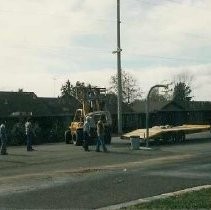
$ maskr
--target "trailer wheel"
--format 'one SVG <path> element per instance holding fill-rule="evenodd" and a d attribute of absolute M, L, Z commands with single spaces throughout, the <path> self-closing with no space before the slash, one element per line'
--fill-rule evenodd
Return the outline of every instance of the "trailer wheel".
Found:
<path fill-rule="evenodd" d="M 185 140 L 185 133 L 182 133 L 181 138 L 181 142 L 184 142 Z"/>
<path fill-rule="evenodd" d="M 171 133 L 171 141 L 174 145 L 177 141 L 177 134 Z"/>
<path fill-rule="evenodd" d="M 176 141 L 179 143 L 184 141 L 185 139 L 185 134 L 182 132 L 178 132 L 176 135 Z"/>
<path fill-rule="evenodd" d="M 165 133 L 162 135 L 162 139 L 164 143 L 168 143 L 172 142 L 172 134 L 170 133 Z"/>
<path fill-rule="evenodd" d="M 65 143 L 68 144 L 72 144 L 73 142 L 72 143 L 72 138 L 71 131 L 70 130 L 66 130 L 65 133 Z"/>
<path fill-rule="evenodd" d="M 73 133 L 72 138 L 73 144 L 76 145 L 76 135 L 74 134 Z"/>
<path fill-rule="evenodd" d="M 160 145 L 161 141 L 160 143 L 160 138 L 154 138 L 154 144 L 156 145 Z"/>
<path fill-rule="evenodd" d="M 73 136 L 73 144 L 77 146 L 81 146 L 83 141 L 83 131 L 81 130 L 77 130 L 76 134 Z"/>

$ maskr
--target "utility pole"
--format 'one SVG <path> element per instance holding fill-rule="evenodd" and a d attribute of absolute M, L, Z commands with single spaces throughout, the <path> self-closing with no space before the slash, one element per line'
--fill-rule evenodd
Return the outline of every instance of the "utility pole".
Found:
<path fill-rule="evenodd" d="M 120 41 L 120 22 L 121 24 L 120 17 L 120 0 L 117 0 L 117 50 L 116 50 L 111 53 L 116 54 L 117 54 L 117 74 L 118 82 L 117 80 L 118 86 L 118 94 L 117 92 L 118 106 L 117 108 L 118 112 L 118 134 L 122 134 L 122 81 L 121 64 L 121 50 L 122 52 Z"/>
<path fill-rule="evenodd" d="M 117 66 L 118 84 L 118 133 L 121 134 L 122 132 L 122 84 L 121 63 L 121 50 L 122 52 L 120 41 L 120 22 L 121 24 L 120 17 L 120 0 L 117 0 L 117 52 Z"/>

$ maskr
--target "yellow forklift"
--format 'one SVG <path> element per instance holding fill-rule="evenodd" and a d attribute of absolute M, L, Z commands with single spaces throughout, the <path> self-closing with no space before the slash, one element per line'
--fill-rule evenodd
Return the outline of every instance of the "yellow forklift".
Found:
<path fill-rule="evenodd" d="M 72 143 L 76 145 L 82 145 L 83 139 L 83 125 L 85 120 L 87 116 L 89 116 L 91 120 L 91 133 L 90 144 L 95 144 L 96 139 L 97 135 L 96 130 L 96 125 L 98 121 L 101 117 L 103 114 L 105 121 L 104 123 L 105 127 L 105 143 L 110 145 L 111 141 L 111 133 L 112 119 L 109 111 L 106 110 L 106 105 L 105 101 L 106 93 L 106 89 L 104 88 L 94 87 L 88 86 L 90 87 L 77 87 L 76 90 L 76 97 L 79 102 L 81 102 L 82 107 L 76 110 L 74 118 L 69 127 L 69 130 L 65 132 L 65 140 L 67 144 Z"/>

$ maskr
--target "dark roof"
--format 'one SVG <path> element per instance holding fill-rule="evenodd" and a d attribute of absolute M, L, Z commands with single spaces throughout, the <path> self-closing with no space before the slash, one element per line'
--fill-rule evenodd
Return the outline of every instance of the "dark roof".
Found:
<path fill-rule="evenodd" d="M 188 102 L 178 101 L 170 101 L 169 103 L 166 107 L 164 107 L 162 108 L 167 110 L 168 107 L 167 107 L 169 104 L 169 106 L 172 105 L 174 109 L 170 110 L 171 111 L 177 111 L 176 108 L 177 107 L 178 109 L 178 106 L 180 110 L 187 111 L 211 111 L 211 102 L 207 101 L 192 101 Z"/>
<path fill-rule="evenodd" d="M 69 96 L 69 97 L 50 98 L 44 97 L 40 97 L 39 100 L 46 105 L 53 115 L 64 114 L 71 114 L 75 113 L 75 110 L 82 106 L 80 102 L 76 99 L 73 97 Z"/>
<path fill-rule="evenodd" d="M 42 103 L 39 100 L 35 93 L 31 92 L 6 92 L 0 91 L 0 116 L 7 116 L 12 115 L 18 113 L 31 113 L 34 115 L 46 115 L 50 114 L 50 112 L 48 108 Z"/>
<path fill-rule="evenodd" d="M 211 111 L 211 102 L 205 101 L 191 101 L 187 103 L 181 102 L 183 101 L 168 101 L 164 102 L 156 101 L 150 101 L 149 110 L 149 112 L 166 111 Z M 138 100 L 131 104 L 132 109 L 136 112 L 139 113 L 145 113 L 146 107 L 146 101 L 140 100 Z"/>
<path fill-rule="evenodd" d="M 172 112 L 181 111 L 186 111 L 186 107 L 187 108 L 185 104 L 183 103 L 179 103 L 175 101 L 169 101 L 163 106 L 162 106 L 160 110 L 156 110 L 159 111 L 167 112 L 171 112 L 174 111 Z"/>
<path fill-rule="evenodd" d="M 203 111 L 201 110 L 206 111 L 211 111 L 211 102 L 209 101 L 191 101 L 189 105 L 189 110 L 192 111 Z"/>
<path fill-rule="evenodd" d="M 135 112 L 140 113 L 145 113 L 146 111 L 146 101 L 144 100 L 138 100 L 134 101 L 131 105 L 131 107 Z M 163 107 L 169 103 L 169 102 L 152 101 L 151 102 L 150 100 L 149 111 L 150 112 L 155 112 L 162 109 L 162 107 Z"/>
<path fill-rule="evenodd" d="M 19 115 L 25 116 L 29 115 L 36 116 L 51 116 L 69 114 L 74 114 L 76 109 L 82 105 L 73 97 L 63 98 L 65 97 L 57 98 L 37 97 L 36 93 L 30 92 L 10 92 L 0 91 L 0 117 L 13 116 L 21 116 Z"/>
<path fill-rule="evenodd" d="M 12 92 L 0 91 L 0 117 L 15 116 L 26 116 L 30 115 L 35 116 L 48 116 L 69 115 L 73 115 L 78 108 L 82 108 L 82 104 L 78 100 L 71 96 L 65 96 L 56 98 L 46 97 L 39 97 L 33 92 Z M 106 109 L 112 113 L 110 114 L 117 114 L 117 97 L 112 94 L 107 94 L 106 99 L 105 97 L 106 103 Z M 123 102 L 122 107 L 122 113 L 130 113 L 134 112 L 132 108 Z"/>
<path fill-rule="evenodd" d="M 73 115 L 78 108 L 82 108 L 82 104 L 78 100 L 71 96 L 67 97 L 52 98 L 44 97 L 39 97 L 33 92 L 12 92 L 0 91 L 0 117 L 23 115 L 29 115 L 31 112 L 33 116 L 46 116 L 69 115 Z M 150 101 L 149 112 L 154 112 L 163 111 L 161 112 L 170 111 L 211 111 L 211 102 L 207 101 L 192 101 L 188 103 L 184 103 L 179 101 L 168 101 L 164 102 L 160 101 Z M 122 103 L 122 113 L 145 113 L 146 105 L 146 100 L 137 100 L 129 105 Z M 112 94 L 106 94 L 106 109 L 112 113 L 110 114 L 117 114 L 117 99 L 116 95 Z"/>

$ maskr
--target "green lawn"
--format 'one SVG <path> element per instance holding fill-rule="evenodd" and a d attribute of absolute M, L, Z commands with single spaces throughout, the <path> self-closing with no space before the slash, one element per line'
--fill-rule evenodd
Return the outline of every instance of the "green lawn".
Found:
<path fill-rule="evenodd" d="M 123 209 L 127 210 L 152 209 L 160 209 L 164 210 L 169 209 L 211 209 L 211 189 L 206 189 L 202 190 L 188 193 L 182 195 L 174 196 L 176 197 L 171 197 L 164 199 L 153 201 L 149 203 L 141 204 L 134 206 L 128 207 Z"/>

